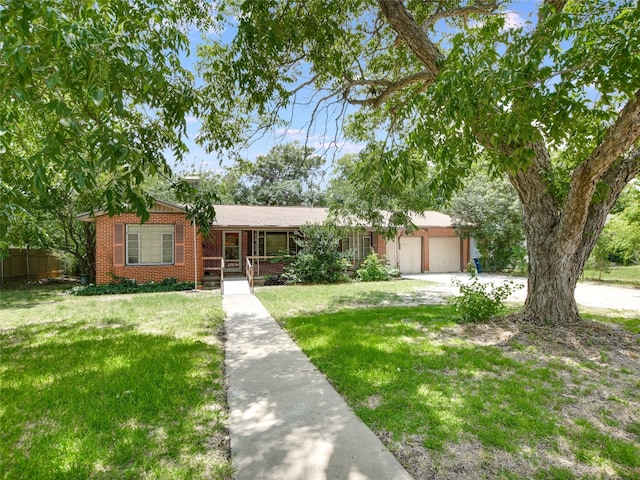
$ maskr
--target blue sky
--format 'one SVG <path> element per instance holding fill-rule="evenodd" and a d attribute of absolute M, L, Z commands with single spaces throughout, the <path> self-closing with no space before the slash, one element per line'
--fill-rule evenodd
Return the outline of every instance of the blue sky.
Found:
<path fill-rule="evenodd" d="M 340 132 L 333 125 L 325 129 L 323 122 L 317 122 L 309 127 L 309 120 L 311 116 L 311 109 L 298 104 L 295 108 L 287 111 L 291 123 L 286 127 L 280 128 L 267 132 L 253 140 L 248 147 L 241 154 L 246 160 L 255 160 L 257 155 L 266 154 L 275 145 L 297 141 L 307 145 L 316 150 L 318 154 L 325 156 L 330 160 L 349 153 L 358 153 L 365 145 L 347 141 L 340 136 Z M 207 172 L 212 171 L 217 172 L 231 164 L 229 160 L 214 153 L 207 153 L 205 148 L 197 144 L 196 140 L 200 132 L 201 122 L 197 117 L 189 116 L 186 120 L 189 152 L 181 163 L 170 162 L 178 173 L 186 170 L 190 172 L 194 170 Z M 182 56 L 183 65 L 195 74 L 196 52 L 197 46 L 204 42 L 201 32 L 193 31 L 189 37 L 191 44 L 191 54 Z M 220 33 L 210 32 L 206 34 L 212 38 L 220 38 L 224 41 L 231 41 L 234 31 L 225 31 Z M 166 151 L 167 158 L 172 158 L 171 151 Z M 308 94 L 313 95 L 310 90 Z"/>
<path fill-rule="evenodd" d="M 242 154 L 245 159 L 254 160 L 258 154 L 266 154 L 274 145 L 296 141 L 311 146 L 319 154 L 327 157 L 329 166 L 331 158 L 338 158 L 347 153 L 358 153 L 365 145 L 347 141 L 343 138 L 339 127 L 332 122 L 326 123 L 321 119 L 310 126 L 311 108 L 298 105 L 290 112 L 290 122 L 287 127 L 268 132 L 255 140 L 251 144 Z M 220 161 L 224 167 L 229 165 L 229 161 L 214 154 L 207 153 L 205 149 L 195 141 L 200 131 L 201 123 L 198 118 L 192 116 L 187 118 L 187 144 L 189 148 L 189 152 L 182 163 L 173 165 L 177 172 L 190 171 L 221 171 Z M 520 26 L 529 20 L 535 22 L 534 16 L 540 4 L 540 0 L 517 0 L 512 2 L 506 14 L 507 28 Z M 191 54 L 183 56 L 184 65 L 196 74 L 194 66 L 197 59 L 195 52 L 198 44 L 203 42 L 202 33 L 195 31 L 190 34 L 191 48 Z M 224 41 L 230 41 L 233 36 L 234 32 L 230 29 L 220 32 L 207 32 L 213 38 L 220 38 Z"/>

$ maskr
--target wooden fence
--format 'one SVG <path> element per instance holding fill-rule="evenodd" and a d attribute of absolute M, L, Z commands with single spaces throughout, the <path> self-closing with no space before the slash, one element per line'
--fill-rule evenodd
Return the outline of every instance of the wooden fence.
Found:
<path fill-rule="evenodd" d="M 7 282 L 59 277 L 63 274 L 64 268 L 63 261 L 59 258 L 50 250 L 9 248 L 9 256 L 0 261 L 0 284 Z"/>

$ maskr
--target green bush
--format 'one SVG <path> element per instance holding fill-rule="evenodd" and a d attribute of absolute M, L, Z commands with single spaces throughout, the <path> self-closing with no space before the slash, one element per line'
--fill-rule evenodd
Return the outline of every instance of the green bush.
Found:
<path fill-rule="evenodd" d="M 503 302 L 515 291 L 523 286 L 510 281 L 505 282 L 501 285 L 496 287 L 493 283 L 482 283 L 476 275 L 471 273 L 471 283 L 465 283 L 455 279 L 451 281 L 460 289 L 460 295 L 451 298 L 449 303 L 453 306 L 461 321 L 466 322 L 474 322 L 486 320 L 495 316 L 504 306 Z"/>
<path fill-rule="evenodd" d="M 142 284 L 138 284 L 135 280 L 117 277 L 117 284 L 116 282 L 105 285 L 96 285 L 92 284 L 84 286 L 76 286 L 67 291 L 69 294 L 77 296 L 85 296 L 115 294 L 140 293 L 178 291 L 189 290 L 193 289 L 194 282 L 179 282 L 174 278 L 167 278 L 158 283 L 150 282 Z"/>
<path fill-rule="evenodd" d="M 264 283 L 265 286 L 267 286 L 286 285 L 286 281 L 281 275 L 275 274 L 271 274 L 273 275 L 269 275 L 265 276 Z"/>
<path fill-rule="evenodd" d="M 319 225 L 315 224 L 308 224 L 301 227 L 295 240 L 299 248 L 298 254 L 286 268 L 283 277 L 288 283 L 334 283 L 348 280 L 346 272 L 350 265 L 348 258 L 342 253 L 337 250 L 341 236 L 340 228 L 330 224 Z"/>
<path fill-rule="evenodd" d="M 371 252 L 365 259 L 360 267 L 356 272 L 356 278 L 361 281 L 365 282 L 382 281 L 388 281 L 391 279 L 391 275 L 387 267 L 381 260 L 375 252 Z"/>

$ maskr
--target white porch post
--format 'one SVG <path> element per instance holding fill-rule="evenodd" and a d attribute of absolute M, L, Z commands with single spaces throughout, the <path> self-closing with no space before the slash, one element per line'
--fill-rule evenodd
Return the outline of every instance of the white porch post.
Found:
<path fill-rule="evenodd" d="M 193 231 L 193 246 L 194 268 L 194 290 L 198 291 L 197 290 L 197 281 L 198 277 L 197 268 L 197 235 L 195 219 L 192 219 Z"/>

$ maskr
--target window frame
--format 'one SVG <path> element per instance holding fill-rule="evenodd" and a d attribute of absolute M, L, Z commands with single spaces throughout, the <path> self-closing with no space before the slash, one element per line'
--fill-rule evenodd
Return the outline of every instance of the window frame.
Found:
<path fill-rule="evenodd" d="M 355 232 L 342 238 L 340 246 L 342 253 L 352 252 L 353 261 L 363 261 L 373 250 L 374 252 L 373 245 L 372 232 L 367 231 L 365 232 Z"/>
<path fill-rule="evenodd" d="M 297 245 L 294 240 L 296 233 L 295 231 L 285 230 L 257 230 L 257 244 L 258 248 L 256 254 L 259 256 L 272 257 L 276 257 L 280 255 L 278 252 L 269 254 L 267 251 L 267 238 L 269 235 L 280 234 L 278 235 L 286 234 L 286 249 L 288 255 L 297 255 Z M 295 251 L 293 251 L 292 246 L 295 246 Z"/>
<path fill-rule="evenodd" d="M 176 255 L 175 251 L 176 239 L 175 224 L 126 224 L 125 233 L 125 266 L 164 266 L 175 265 Z M 158 229 L 157 236 L 154 241 L 159 242 L 159 248 L 160 262 L 142 262 L 143 251 L 151 247 L 151 245 L 144 245 L 143 240 L 143 229 Z M 132 262 L 131 248 L 135 247 L 137 261 Z M 171 257 L 171 261 L 165 261 L 165 254 L 170 253 Z M 134 241 L 132 237 L 136 237 Z M 166 237 L 170 237 L 169 241 Z M 169 226 L 171 231 L 168 231 Z"/>

